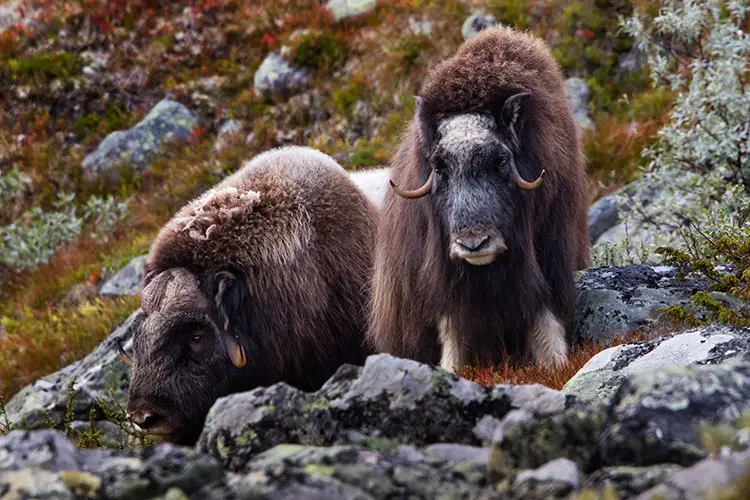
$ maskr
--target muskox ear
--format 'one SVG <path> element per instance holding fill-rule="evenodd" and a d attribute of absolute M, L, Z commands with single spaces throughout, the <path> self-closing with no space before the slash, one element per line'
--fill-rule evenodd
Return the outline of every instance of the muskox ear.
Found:
<path fill-rule="evenodd" d="M 523 123 L 522 116 L 531 93 L 525 92 L 521 92 L 508 97 L 503 105 L 500 116 L 502 122 L 514 136 L 516 138 L 520 137 Z"/>
<path fill-rule="evenodd" d="M 244 316 L 247 312 L 246 299 L 246 288 L 242 280 L 236 275 L 227 271 L 222 271 L 216 274 L 216 280 L 214 298 L 224 342 L 230 359 L 237 368 L 243 368 L 246 364 L 247 360 L 244 348 L 239 338 L 240 332 L 246 332 L 248 326 Z"/>
<path fill-rule="evenodd" d="M 418 127 L 419 139 L 422 150 L 425 154 L 429 155 L 431 148 L 435 141 L 435 129 L 433 125 L 434 121 L 423 97 L 419 96 L 414 96 L 415 102 L 415 117 Z"/>

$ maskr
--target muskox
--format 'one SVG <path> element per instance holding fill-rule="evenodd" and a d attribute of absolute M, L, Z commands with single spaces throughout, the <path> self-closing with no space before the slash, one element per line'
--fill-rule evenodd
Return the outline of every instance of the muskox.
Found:
<path fill-rule="evenodd" d="M 504 359 L 553 365 L 567 361 L 570 343 L 569 326 L 576 299 L 574 272 L 589 265 L 589 251 L 583 161 L 577 127 L 567 99 L 561 71 L 542 40 L 504 26 L 485 30 L 459 47 L 455 54 L 430 71 L 417 97 L 414 115 L 391 162 L 391 190 L 386 194 L 378 224 L 368 341 L 376 350 L 452 369 L 469 364 L 494 364 Z"/>
<path fill-rule="evenodd" d="M 124 359 L 132 364 L 132 378 L 127 408 L 128 418 L 156 440 L 190 444 L 198 438 L 208 411 L 218 397 L 281 381 L 303 390 L 317 390 L 343 363 L 363 364 L 366 354 L 363 346 L 367 320 L 367 287 L 372 269 L 376 209 L 356 187 L 342 167 L 325 154 L 309 148 L 289 147 L 263 152 L 212 189 L 183 207 L 162 229 L 153 243 L 146 263 L 141 313 L 133 322 L 132 352 L 120 351 Z"/>

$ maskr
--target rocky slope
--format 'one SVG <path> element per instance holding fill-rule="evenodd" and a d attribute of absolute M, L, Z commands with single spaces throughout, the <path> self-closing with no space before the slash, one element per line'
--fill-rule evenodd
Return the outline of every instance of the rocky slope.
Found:
<path fill-rule="evenodd" d="M 369 357 L 364 367 L 344 366 L 317 393 L 305 393 L 280 384 L 218 399 L 209 415 L 195 450 L 164 444 L 137 450 L 78 450 L 59 431 L 14 431 L 0 438 L 0 491 L 10 498 L 303 498 L 351 499 L 388 498 L 574 498 L 585 491 L 602 493 L 613 488 L 619 498 L 697 498 L 740 480 L 750 467 L 748 405 L 750 394 L 750 353 L 744 348 L 735 357 L 713 364 L 667 367 L 625 375 L 608 402 L 581 402 L 575 396 L 536 385 L 483 387 L 439 369 L 383 354 Z M 750 338 L 750 330 L 728 329 L 727 334 Z"/>
<path fill-rule="evenodd" d="M 443 370 L 384 354 L 369 357 L 364 367 L 344 365 L 317 393 L 305 393 L 282 383 L 217 399 L 194 450 L 165 445 L 118 450 L 128 439 L 124 429 L 108 421 L 127 396 L 129 372 L 117 354 L 115 339 L 129 340 L 128 319 L 88 357 L 25 388 L 10 401 L 6 409 L 14 430 L 0 439 L 0 490 L 17 499 L 36 494 L 38 498 L 460 498 L 574 498 L 586 490 L 616 489 L 619 498 L 690 498 L 741 477 L 750 462 L 747 448 L 750 441 L 750 329 L 717 325 L 671 333 L 644 343 L 624 345 L 599 353 L 559 392 L 540 385 L 481 386 Z M 638 328 L 655 329 L 667 321 L 658 312 L 664 305 L 688 305 L 691 292 L 710 289 L 701 277 L 678 280 L 674 269 L 661 266 L 632 266 L 586 270 L 579 277 L 580 297 L 576 327 L 577 338 L 609 340 Z M 72 444 L 93 432 L 107 449 L 79 450 Z M 690 470 L 713 470 L 699 482 Z M 50 419 L 65 432 L 49 430 Z"/>

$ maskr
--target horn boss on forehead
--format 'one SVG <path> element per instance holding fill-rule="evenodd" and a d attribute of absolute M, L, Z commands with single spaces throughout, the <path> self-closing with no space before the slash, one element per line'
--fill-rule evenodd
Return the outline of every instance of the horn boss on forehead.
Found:
<path fill-rule="evenodd" d="M 589 265 L 589 248 L 583 160 L 579 134 L 567 97 L 562 73 L 543 40 L 507 27 L 485 29 L 430 71 L 422 85 L 411 122 L 391 162 L 391 190 L 387 193 L 378 223 L 368 340 L 373 349 L 453 369 L 477 362 L 495 364 L 505 357 L 542 364 L 565 363 L 569 347 L 568 333 L 576 296 L 574 271 Z"/>
<path fill-rule="evenodd" d="M 143 320 L 133 327 L 133 346 L 129 354 L 120 349 L 123 359 L 132 364 L 132 377 L 127 409 L 130 420 L 158 440 L 193 444 L 198 437 L 208 410 L 218 397 L 281 381 L 308 391 L 320 387 L 342 363 L 363 364 L 366 352 L 362 344 L 366 323 L 366 283 L 369 279 L 375 228 L 375 209 L 332 158 L 308 147 L 290 147 L 267 151 L 178 211 L 160 232 L 151 247 L 146 267 L 149 273 L 142 294 Z"/>

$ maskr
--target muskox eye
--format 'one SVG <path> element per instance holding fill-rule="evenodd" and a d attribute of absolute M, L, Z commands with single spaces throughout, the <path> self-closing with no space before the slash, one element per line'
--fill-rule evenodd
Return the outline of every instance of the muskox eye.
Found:
<path fill-rule="evenodd" d="M 203 340 L 204 336 L 201 334 L 197 334 L 192 337 L 191 342 L 194 344 L 200 344 Z"/>

